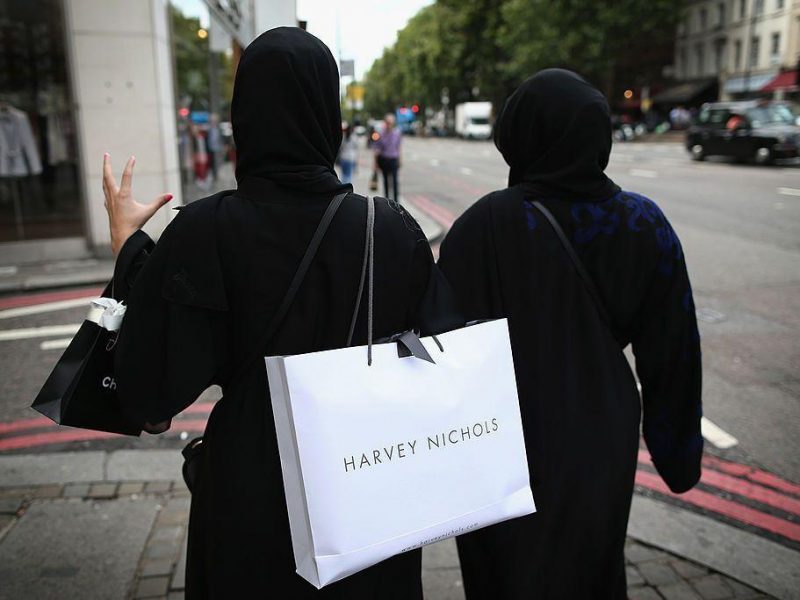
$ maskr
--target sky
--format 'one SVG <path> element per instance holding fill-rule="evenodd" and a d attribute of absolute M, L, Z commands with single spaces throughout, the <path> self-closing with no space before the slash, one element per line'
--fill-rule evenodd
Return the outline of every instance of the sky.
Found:
<path fill-rule="evenodd" d="M 385 47 L 394 43 L 398 30 L 404 27 L 408 20 L 424 6 L 431 4 L 434 0 L 296 0 L 297 18 L 308 22 L 307 29 L 328 45 L 335 57 L 355 60 L 356 79 L 361 79 L 374 60 L 380 57 Z M 208 9 L 202 0 L 171 0 L 185 15 L 199 17 L 203 26 L 208 26 Z"/>
<path fill-rule="evenodd" d="M 398 30 L 404 27 L 408 20 L 423 7 L 432 3 L 432 0 L 296 0 L 298 18 L 308 22 L 307 30 L 318 37 L 328 45 L 335 56 L 355 60 L 356 76 L 359 80 L 369 68 L 374 60 L 380 57 L 385 47 L 389 46 L 395 41 Z M 339 30 L 337 36 L 337 21 Z"/>

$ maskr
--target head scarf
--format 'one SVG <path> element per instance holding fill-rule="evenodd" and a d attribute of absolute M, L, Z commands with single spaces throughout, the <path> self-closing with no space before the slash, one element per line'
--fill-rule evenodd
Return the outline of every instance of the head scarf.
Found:
<path fill-rule="evenodd" d="M 244 179 L 256 177 L 270 180 L 279 185 L 310 193 L 334 193 L 352 188 L 340 182 L 334 170 L 334 163 L 342 138 L 339 90 L 339 75 L 336 62 L 327 46 L 317 38 L 303 30 L 293 27 L 279 27 L 263 33 L 248 46 L 242 56 L 236 73 L 231 111 L 234 141 L 237 149 L 236 179 L 241 184 Z"/>
<path fill-rule="evenodd" d="M 495 144 L 510 167 L 509 186 L 522 184 L 526 195 L 578 201 L 605 200 L 619 191 L 619 187 L 605 175 L 612 143 L 612 135 L 608 103 L 602 93 L 575 73 L 561 69 L 545 69 L 525 81 L 508 99 L 496 122 L 494 133 Z"/>

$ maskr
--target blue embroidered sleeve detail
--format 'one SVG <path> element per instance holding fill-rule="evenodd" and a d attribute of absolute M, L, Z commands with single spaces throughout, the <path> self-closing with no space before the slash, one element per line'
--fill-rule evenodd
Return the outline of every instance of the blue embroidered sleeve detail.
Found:
<path fill-rule="evenodd" d="M 537 225 L 537 218 L 535 213 L 536 209 L 531 201 L 525 201 L 524 203 L 526 219 L 528 230 L 532 231 L 536 229 Z"/>
<path fill-rule="evenodd" d="M 572 240 L 577 244 L 586 244 L 600 234 L 613 235 L 616 231 L 620 223 L 620 216 L 610 201 L 599 203 L 588 202 L 582 203 L 574 203 L 571 210 L 573 218 L 578 224 Z"/>

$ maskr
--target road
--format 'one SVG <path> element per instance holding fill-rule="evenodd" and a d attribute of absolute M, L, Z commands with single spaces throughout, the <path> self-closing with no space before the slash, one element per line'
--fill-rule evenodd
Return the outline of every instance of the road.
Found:
<path fill-rule="evenodd" d="M 678 143 L 632 143 L 615 145 L 608 173 L 624 188 L 649 196 L 661 206 L 682 240 L 692 280 L 703 342 L 705 435 L 707 439 L 706 475 L 699 491 L 674 501 L 679 505 L 716 518 L 794 550 L 800 550 L 800 464 L 800 358 L 797 341 L 800 324 L 800 164 L 763 167 L 734 164 L 723 161 L 692 162 Z M 74 328 L 84 317 L 86 299 L 98 293 L 95 287 L 0 298 L 0 455 L 85 449 L 181 447 L 186 439 L 199 433 L 217 392 L 212 390 L 175 421 L 172 431 L 162 436 L 95 438 L 78 430 L 57 430 L 28 408 Z M 485 193 L 505 186 L 507 168 L 491 142 L 409 138 L 405 143 L 400 187 L 404 202 L 412 204 L 447 229 L 461 212 Z M 669 500 L 642 451 L 637 493 Z M 368 160 L 364 152 L 356 191 L 364 191 Z"/>

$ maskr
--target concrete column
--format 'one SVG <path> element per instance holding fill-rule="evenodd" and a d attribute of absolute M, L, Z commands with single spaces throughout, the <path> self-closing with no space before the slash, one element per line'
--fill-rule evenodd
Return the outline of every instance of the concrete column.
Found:
<path fill-rule="evenodd" d="M 171 206 L 182 202 L 177 149 L 176 123 L 167 0 L 67 0 L 65 4 L 67 37 L 70 54 L 83 180 L 88 241 L 97 251 L 107 250 L 109 241 L 102 189 L 102 155 L 109 151 L 118 180 L 128 156 L 133 155 L 137 158 L 133 185 L 134 197 L 141 201 L 149 201 L 161 193 L 172 193 L 176 199 L 156 214 L 146 228 L 151 235 L 158 236 L 174 215 Z"/>

